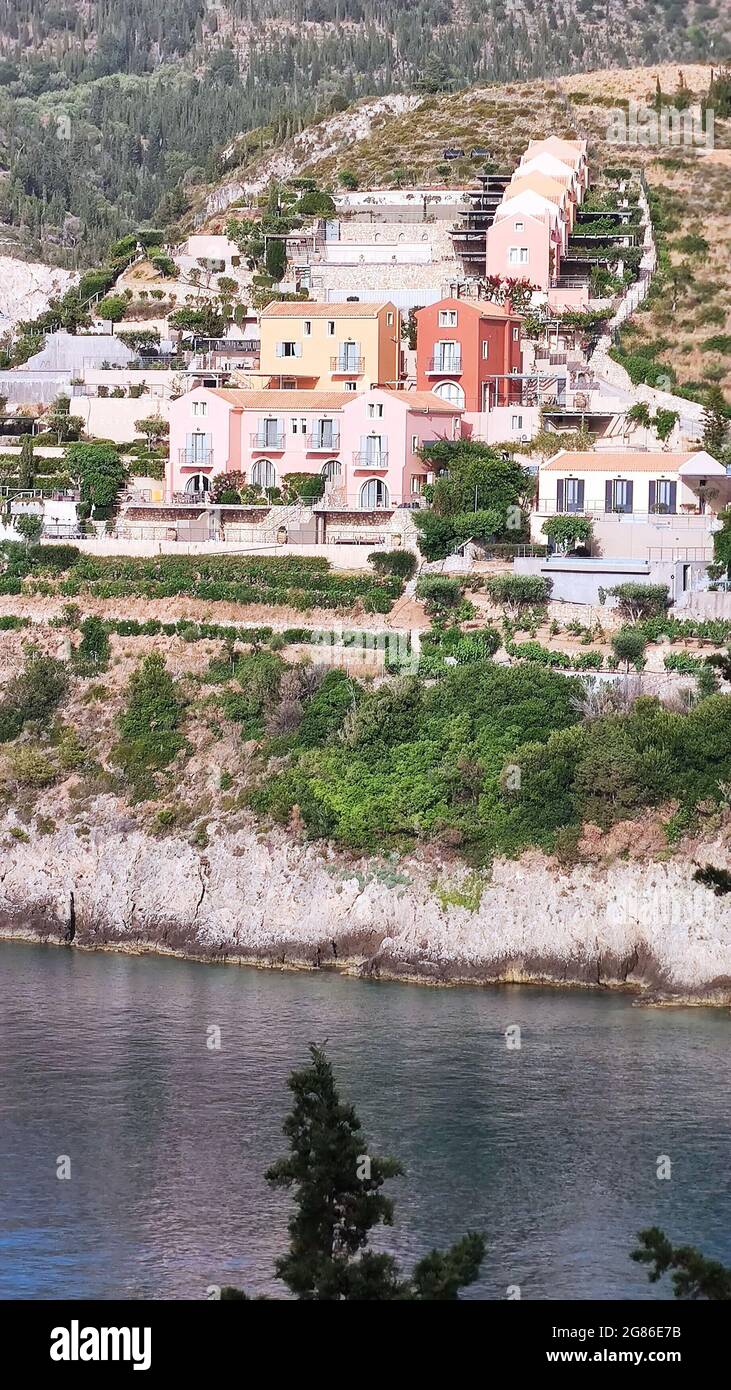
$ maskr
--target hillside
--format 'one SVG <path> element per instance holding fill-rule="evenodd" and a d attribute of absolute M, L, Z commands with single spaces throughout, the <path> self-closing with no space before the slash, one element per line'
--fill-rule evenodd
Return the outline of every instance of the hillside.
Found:
<path fill-rule="evenodd" d="M 469 185 L 481 164 L 469 157 L 473 146 L 489 149 L 488 169 L 510 170 L 530 139 L 555 134 L 588 139 L 592 180 L 599 183 L 606 168 L 642 169 L 651 193 L 661 267 L 646 305 L 623 332 L 619 352 L 644 357 L 681 386 L 720 384 L 731 394 L 731 118 L 715 115 L 714 147 L 620 145 L 611 141 L 611 123 L 631 99 L 650 105 L 656 100 L 658 82 L 665 101 L 678 100 L 678 88 L 702 100 L 713 75 L 710 66 L 665 64 L 622 71 L 604 70 L 560 79 L 476 86 L 463 91 L 361 103 L 302 132 L 271 153 L 233 161 L 225 180 L 200 192 L 193 200 L 193 218 L 213 228 L 224 229 L 227 206 L 255 199 L 271 179 L 309 176 L 322 186 L 337 188 L 343 175 L 361 187 Z M 465 159 L 443 160 L 446 146 L 465 149 Z"/>
<path fill-rule="evenodd" d="M 379 0 L 203 0 L 97 0 L 68 0 L 51 6 L 40 0 L 0 0 L 0 175 L 0 223 L 23 228 L 25 249 L 72 268 L 99 258 L 109 241 L 145 219 L 168 225 L 184 212 L 190 192 L 223 172 L 222 152 L 234 138 L 248 132 L 255 151 L 275 146 L 317 117 L 365 96 L 407 91 L 454 92 L 476 82 L 509 82 L 641 62 L 698 59 L 712 51 L 718 60 L 728 51 L 730 0 L 707 4 L 643 0 L 629 6 L 617 0 L 496 0 L 484 5 L 469 0 L 404 0 L 388 7 Z"/>

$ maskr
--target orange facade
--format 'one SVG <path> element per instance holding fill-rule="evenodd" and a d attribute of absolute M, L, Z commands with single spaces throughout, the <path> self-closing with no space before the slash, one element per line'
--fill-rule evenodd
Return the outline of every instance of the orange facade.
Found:
<path fill-rule="evenodd" d="M 417 386 L 420 391 L 433 391 L 444 400 L 459 406 L 469 412 L 481 412 L 492 408 L 497 379 L 521 373 L 521 319 L 507 307 L 483 301 L 478 303 L 448 297 L 417 312 Z M 500 398 L 508 401 L 514 397 L 504 380 L 499 385 Z"/>

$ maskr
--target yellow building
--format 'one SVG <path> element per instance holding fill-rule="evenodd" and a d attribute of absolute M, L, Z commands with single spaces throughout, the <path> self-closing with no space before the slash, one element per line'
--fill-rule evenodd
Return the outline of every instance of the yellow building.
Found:
<path fill-rule="evenodd" d="M 323 304 L 319 303 L 285 301 L 271 303 L 260 314 L 261 343 L 259 376 L 270 377 L 272 386 L 352 392 L 378 385 L 397 385 L 400 378 L 401 346 L 401 324 L 399 312 L 391 302 L 375 303 L 348 302 Z"/>

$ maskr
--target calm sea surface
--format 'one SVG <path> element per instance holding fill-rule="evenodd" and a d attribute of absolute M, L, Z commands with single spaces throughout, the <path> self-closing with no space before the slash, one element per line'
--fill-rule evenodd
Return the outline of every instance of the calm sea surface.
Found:
<path fill-rule="evenodd" d="M 439 990 L 364 982 L 322 974 L 287 974 L 0 942 L 0 1298 L 202 1297 L 211 1283 L 234 1282 L 252 1292 L 280 1292 L 271 1267 L 286 1238 L 287 1197 L 268 1188 L 263 1171 L 283 1150 L 282 1121 L 288 1106 L 287 1075 L 306 1060 L 307 1043 L 326 1040 L 342 1091 L 356 1104 L 372 1151 L 398 1155 L 407 1175 L 389 1186 L 396 1200 L 396 1224 L 383 1241 L 407 1266 L 431 1246 L 448 1244 L 468 1229 L 485 1231 L 490 1249 L 474 1298 L 504 1298 L 507 1286 L 517 1284 L 527 1299 L 661 1297 L 627 1256 L 637 1229 L 652 1224 L 731 1263 L 731 1108 L 729 1104 L 730 1017 L 721 1011 L 637 1009 L 623 997 L 520 988 Z M 671 1160 L 671 1180 L 658 1181 L 655 1168 L 661 1154 Z M 518 1024 L 521 1050 L 508 1050 L 504 1030 Z M 206 1046 L 210 1026 L 221 1028 L 221 1051 Z M 71 1180 L 56 1177 L 60 1157 L 70 1159 Z"/>

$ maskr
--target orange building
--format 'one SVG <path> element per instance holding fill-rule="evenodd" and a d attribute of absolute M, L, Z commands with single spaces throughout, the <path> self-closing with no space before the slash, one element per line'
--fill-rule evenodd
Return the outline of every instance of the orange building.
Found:
<path fill-rule="evenodd" d="M 484 412 L 494 404 L 497 379 L 521 373 L 521 319 L 510 307 L 484 301 L 477 302 L 447 297 L 417 312 L 417 386 L 420 391 L 432 391 L 443 400 L 469 412 Z M 500 397 L 509 400 L 513 394 L 500 387 Z"/>

